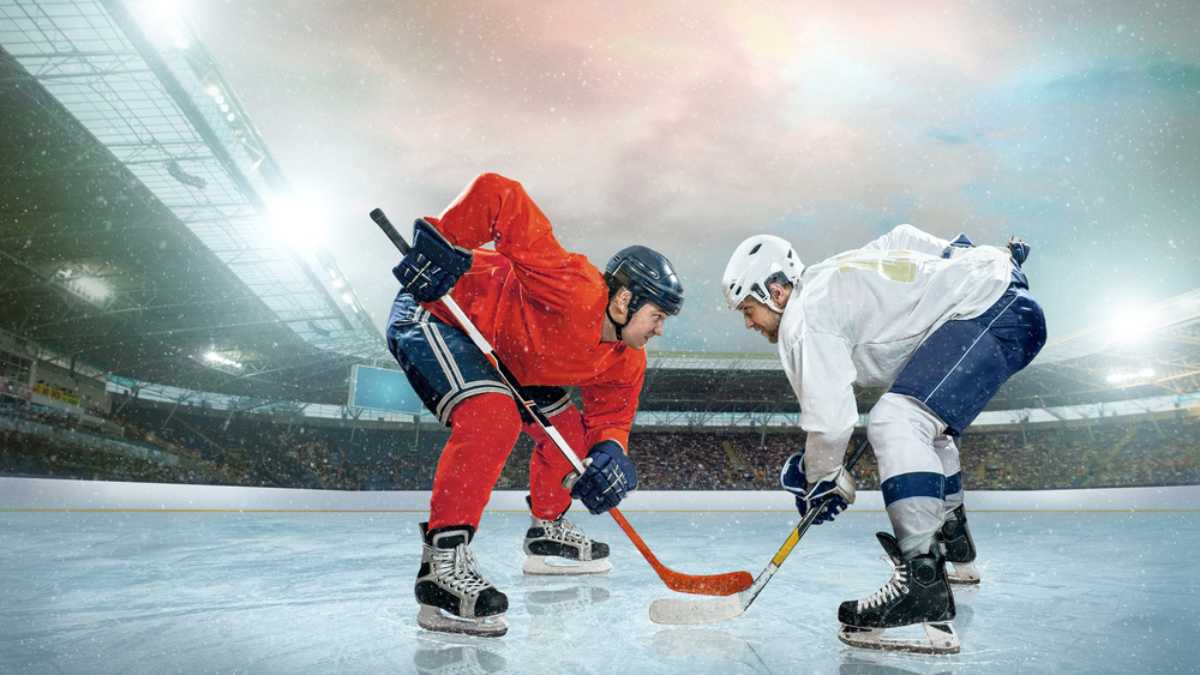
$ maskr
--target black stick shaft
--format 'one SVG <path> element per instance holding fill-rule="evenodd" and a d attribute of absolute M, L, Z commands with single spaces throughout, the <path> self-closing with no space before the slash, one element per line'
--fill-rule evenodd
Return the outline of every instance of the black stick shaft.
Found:
<path fill-rule="evenodd" d="M 845 467 L 848 471 L 852 470 L 866 450 L 869 441 L 863 440 L 853 452 L 847 460 L 846 459 Z"/>
<path fill-rule="evenodd" d="M 504 383 L 510 387 L 525 406 L 527 410 L 541 422 L 543 426 L 552 424 L 524 392 L 521 386 L 515 377 L 493 352 L 489 352 L 492 357 Z M 381 208 L 375 208 L 369 214 L 372 219 L 403 255 L 407 254 L 411 247 L 394 226 Z"/>
<path fill-rule="evenodd" d="M 372 219 L 403 255 L 407 255 L 410 249 L 409 245 L 380 208 L 376 208 L 369 213 Z"/>

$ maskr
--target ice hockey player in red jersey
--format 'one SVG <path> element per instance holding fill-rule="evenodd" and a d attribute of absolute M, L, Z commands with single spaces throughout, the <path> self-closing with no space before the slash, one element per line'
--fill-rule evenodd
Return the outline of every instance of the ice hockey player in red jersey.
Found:
<path fill-rule="evenodd" d="M 613 508 L 637 483 L 636 471 L 626 452 L 646 367 L 645 344 L 663 333 L 664 321 L 681 310 L 684 291 L 668 259 L 643 245 L 624 248 L 610 260 L 603 274 L 582 255 L 566 251 L 554 237 L 550 222 L 518 182 L 490 172 L 476 178 L 442 215 L 416 221 L 412 249 L 392 272 L 403 285 L 393 304 L 387 332 L 388 346 L 429 411 L 452 430 L 435 472 L 428 523 L 422 523 L 423 554 L 415 588 L 419 625 L 428 630 L 498 636 L 506 633 L 507 598 L 481 574 L 470 547 L 485 506 L 507 458 L 522 430 L 534 438 L 528 501 L 533 519 L 526 535 L 524 571 L 529 574 L 570 574 L 608 572 L 608 545 L 592 540 L 564 517 L 574 495 L 594 514 Z M 523 418 L 507 387 L 438 299 L 449 292 L 533 399 L 578 454 L 591 460 L 569 492 L 562 484 L 572 467 L 539 426 Z M 577 388 L 582 400 L 582 412 L 571 402 L 566 386 Z"/>

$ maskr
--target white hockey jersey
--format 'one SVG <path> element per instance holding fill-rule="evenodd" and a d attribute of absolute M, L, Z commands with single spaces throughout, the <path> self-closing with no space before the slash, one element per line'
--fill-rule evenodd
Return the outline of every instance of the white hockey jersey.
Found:
<path fill-rule="evenodd" d="M 781 319 L 778 346 L 783 365 L 801 406 L 800 426 L 811 435 L 805 463 L 811 477 L 837 468 L 858 417 L 853 385 L 889 386 L 924 339 L 946 321 L 977 317 L 998 300 L 1011 282 L 1013 267 L 1009 251 L 992 246 L 956 249 L 951 259 L 941 257 L 949 242 L 908 225 L 901 225 L 871 243 L 807 267 L 790 298 Z M 814 434 L 828 442 L 814 443 Z"/>

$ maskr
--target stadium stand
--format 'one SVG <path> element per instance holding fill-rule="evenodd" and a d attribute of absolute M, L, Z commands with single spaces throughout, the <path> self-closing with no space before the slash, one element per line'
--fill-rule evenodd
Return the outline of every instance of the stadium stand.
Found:
<path fill-rule="evenodd" d="M 970 489 L 1013 490 L 1200 484 L 1200 417 L 1185 413 L 1173 415 L 1107 419 L 1082 426 L 1035 425 L 1023 430 L 968 431 L 960 443 L 964 483 Z M 787 456 L 803 445 L 802 433 L 748 434 L 744 432 L 696 433 L 635 432 L 631 442 L 644 489 L 772 489 L 778 486 L 777 470 Z M 878 489 L 878 474 L 873 458 L 868 454 L 856 469 L 859 489 Z M 729 445 L 751 460 L 744 468 L 729 461 Z"/>
<path fill-rule="evenodd" d="M 4 261 L 0 266 L 0 440 L 0 474 L 325 489 L 429 490 L 445 430 L 347 405 L 348 376 L 353 366 L 392 367 L 379 330 L 331 253 L 296 254 L 290 236 L 263 237 L 273 197 L 289 193 L 289 183 L 230 83 L 203 47 L 160 49 L 121 3 L 62 2 L 42 19 L 13 26 L 0 53 L 3 146 L 19 172 L 0 182 L 0 203 L 20 206 L 6 213 Z M 1009 489 L 1198 483 L 1195 402 L 1176 411 L 1130 414 L 1129 406 L 1152 397 L 1196 397 L 1200 385 L 1200 288 L 1142 306 L 1138 325 L 1115 341 L 1108 326 L 1097 326 L 1049 344 L 1034 364 L 1005 385 L 984 414 L 1009 413 L 1008 423 L 971 430 L 962 445 L 967 487 Z M 773 352 L 753 353 L 651 352 L 639 409 L 650 421 L 636 429 L 630 446 L 646 489 L 774 489 L 776 468 L 804 439 L 782 425 L 796 418 L 796 400 Z M 502 472 L 500 490 L 527 486 L 530 442 L 522 438 Z M 172 390 L 172 400 L 137 398 L 142 387 Z M 875 486 L 874 465 L 869 459 L 859 469 L 861 486 Z M 859 411 L 867 411 L 881 392 L 859 391 Z M 222 409 L 216 399 L 237 400 Z"/>
<path fill-rule="evenodd" d="M 127 399 L 100 425 L 81 423 L 80 418 L 47 406 L 11 401 L 0 405 L 0 473 L 11 475 L 347 490 L 429 490 L 445 430 L 390 424 L 369 428 L 362 422 L 220 412 Z M 1187 411 L 1166 414 L 1097 419 L 1086 423 L 1029 425 L 1025 429 L 970 430 L 961 443 L 964 480 L 969 489 L 1045 489 L 1200 484 L 1200 418 Z M 775 429 L 692 430 L 678 428 L 636 430 L 630 441 L 643 489 L 680 490 L 776 489 L 778 466 L 804 442 L 802 433 Z M 519 490 L 527 486 L 531 442 L 524 437 L 507 462 L 497 488 Z M 869 454 L 857 469 L 859 488 L 877 489 L 877 472 Z"/>

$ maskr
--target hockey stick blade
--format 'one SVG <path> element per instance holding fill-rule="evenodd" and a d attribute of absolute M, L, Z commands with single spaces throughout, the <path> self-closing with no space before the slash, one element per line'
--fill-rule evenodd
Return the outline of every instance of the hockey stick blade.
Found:
<path fill-rule="evenodd" d="M 686 574 L 672 570 L 661 563 L 643 540 L 618 509 L 612 508 L 609 513 L 643 556 L 668 588 L 678 592 L 703 595 L 729 596 L 749 588 L 754 581 L 747 571 L 740 571 L 707 575 L 696 575 Z"/>
<path fill-rule="evenodd" d="M 793 529 L 788 538 L 775 554 L 765 569 L 746 588 L 739 591 L 737 596 L 710 600 L 688 600 L 671 598 L 657 599 L 652 602 L 649 611 L 651 622 L 670 625 L 693 625 L 714 623 L 734 618 L 744 613 L 765 587 L 818 516 L 820 511 L 814 509 L 809 511 Z M 867 448 L 867 442 L 863 441 L 851 454 L 845 465 L 847 471 L 852 470 Z"/>
<path fill-rule="evenodd" d="M 649 614 L 651 621 L 657 624 L 672 625 L 699 625 L 716 623 L 734 618 L 742 614 L 746 608 L 743 598 L 744 592 L 736 595 L 701 601 L 693 601 L 674 598 L 662 598 L 654 600 L 650 605 Z"/>

